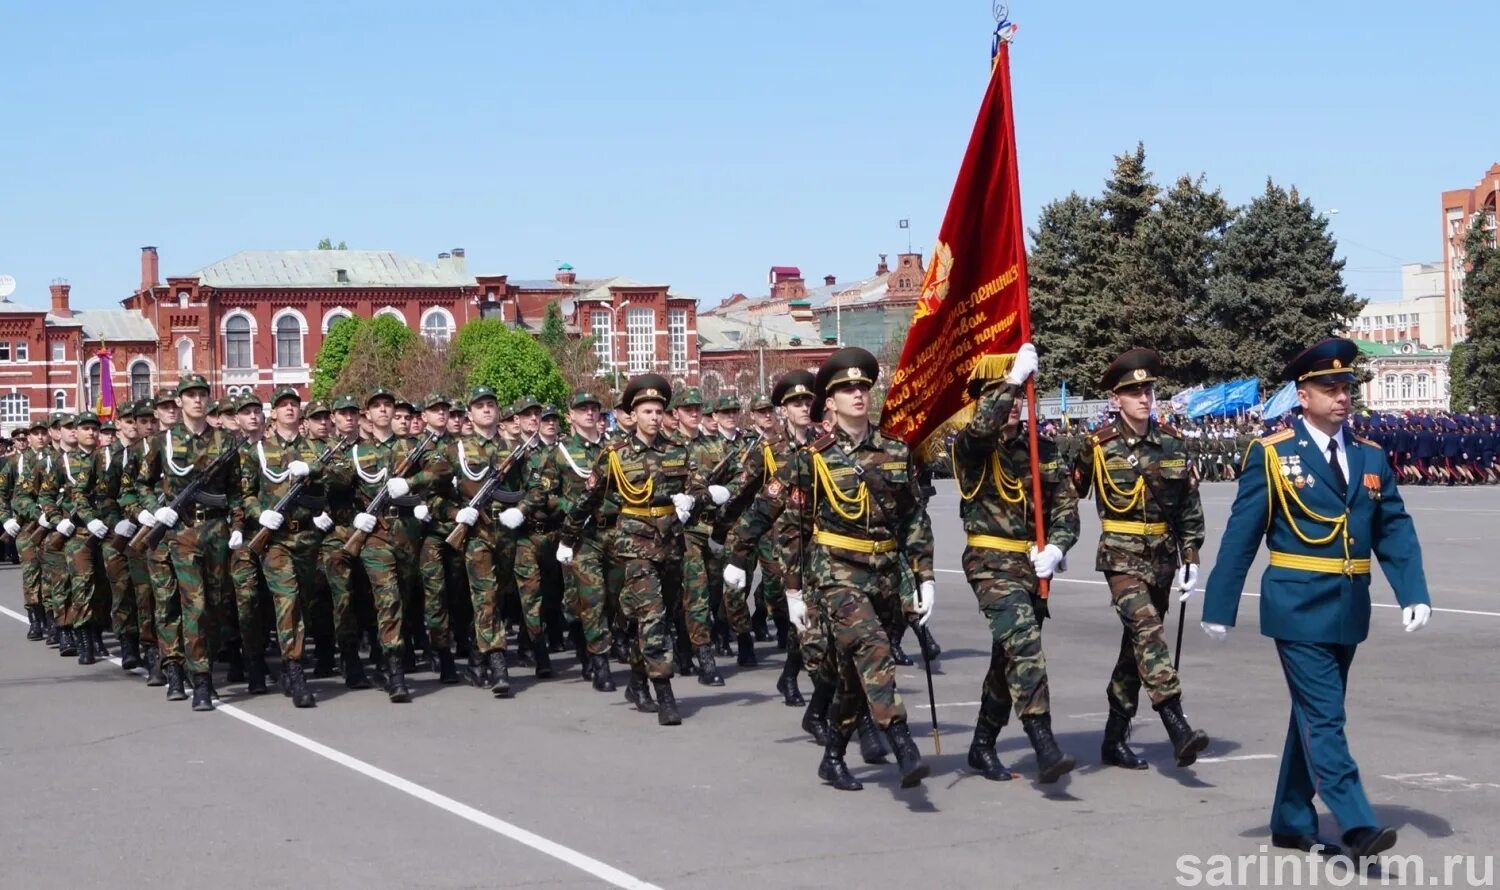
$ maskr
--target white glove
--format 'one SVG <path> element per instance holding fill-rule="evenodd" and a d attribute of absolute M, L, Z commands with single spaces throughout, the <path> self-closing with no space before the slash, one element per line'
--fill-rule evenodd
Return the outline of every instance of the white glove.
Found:
<path fill-rule="evenodd" d="M 805 632 L 808 626 L 807 610 L 800 590 L 787 590 L 785 594 L 787 602 L 789 622 L 801 632 Z"/>
<path fill-rule="evenodd" d="M 294 460 L 288 466 L 287 471 L 291 478 L 297 479 L 309 476 L 311 468 L 307 463 L 301 460 Z"/>
<path fill-rule="evenodd" d="M 37 521 L 40 526 L 45 529 L 51 530 L 53 526 L 51 522 L 45 514 L 40 514 Z"/>
<path fill-rule="evenodd" d="M 268 509 L 262 511 L 259 517 L 259 522 L 261 526 L 270 530 L 275 531 L 281 528 L 284 522 L 284 515 L 277 511 L 272 509 Z"/>
<path fill-rule="evenodd" d="M 1426 625 L 1430 619 L 1431 609 L 1427 604 L 1418 604 L 1412 606 L 1404 607 L 1402 615 L 1405 631 L 1409 633 L 1420 629 Z"/>
<path fill-rule="evenodd" d="M 747 576 L 744 570 L 731 564 L 726 564 L 723 570 L 723 580 L 726 587 L 732 591 L 739 591 L 744 589 L 747 584 Z"/>
<path fill-rule="evenodd" d="M 410 490 L 410 486 L 407 480 L 401 477 L 391 477 L 386 484 L 387 490 L 391 496 L 396 498 L 403 497 L 408 494 Z"/>
<path fill-rule="evenodd" d="M 148 528 L 152 527 L 157 523 L 154 515 L 151 511 L 143 510 L 137 515 L 137 520 L 141 526 Z"/>
<path fill-rule="evenodd" d="M 1229 628 L 1224 625 L 1206 622 L 1201 622 L 1201 626 L 1204 631 L 1209 637 L 1218 642 L 1222 642 L 1227 639 Z"/>
<path fill-rule="evenodd" d="M 107 536 L 109 532 L 109 528 L 103 521 L 96 518 L 91 521 L 86 525 L 91 535 L 98 539 L 102 539 Z"/>
<path fill-rule="evenodd" d="M 316 528 L 325 533 L 331 531 L 334 526 L 334 522 L 328 513 L 323 512 L 313 517 L 313 522 Z"/>
<path fill-rule="evenodd" d="M 710 485 L 707 490 L 712 500 L 715 505 L 722 505 L 730 499 L 730 493 L 728 489 L 721 485 Z"/>
<path fill-rule="evenodd" d="M 115 526 L 113 531 L 115 535 L 125 538 L 132 538 L 138 530 L 138 526 L 134 523 L 127 519 L 121 519 Z"/>
<path fill-rule="evenodd" d="M 574 552 L 572 548 L 564 544 L 559 543 L 556 553 L 556 558 L 559 564 L 564 566 L 569 565 L 573 562 L 574 556 Z"/>
<path fill-rule="evenodd" d="M 232 551 L 240 549 L 244 543 L 243 533 L 239 530 L 236 530 L 231 533 L 228 543 L 228 548 Z"/>
<path fill-rule="evenodd" d="M 1199 567 L 1195 564 L 1184 564 L 1179 569 L 1176 575 L 1175 583 L 1180 591 L 1178 603 L 1186 603 L 1196 591 L 1199 577 Z"/>
<path fill-rule="evenodd" d="M 7 519 L 4 524 L 5 531 L 13 538 L 18 537 L 21 527 L 16 519 L 13 517 Z"/>
<path fill-rule="evenodd" d="M 456 522 L 463 525 L 472 526 L 476 523 L 479 517 L 479 513 L 477 509 L 472 507 L 464 507 L 459 510 L 456 516 Z"/>
<path fill-rule="evenodd" d="M 161 524 L 169 528 L 175 527 L 179 519 L 178 513 L 170 507 L 163 507 L 156 511 L 154 518 Z"/>
<path fill-rule="evenodd" d="M 919 617 L 919 624 L 925 626 L 930 618 L 934 604 L 935 594 L 935 581 L 923 581 L 918 587 L 915 599 L 915 609 Z"/>
<path fill-rule="evenodd" d="M 1035 346 L 1030 342 L 1022 344 L 1016 354 L 1013 364 L 1006 377 L 1005 382 L 1012 385 L 1019 385 L 1023 383 L 1037 371 L 1039 363 L 1038 356 Z"/>
<path fill-rule="evenodd" d="M 65 537 L 71 537 L 76 529 L 75 524 L 69 519 L 65 517 L 59 520 L 56 526 L 56 532 Z"/>
<path fill-rule="evenodd" d="M 425 523 L 429 521 L 431 517 L 430 510 L 426 504 L 420 504 L 413 508 L 413 515 L 420 521 Z"/>
<path fill-rule="evenodd" d="M 1030 551 L 1030 557 L 1036 574 L 1039 579 L 1049 579 L 1054 575 L 1064 558 L 1063 552 L 1056 545 L 1048 543 L 1039 551 L 1033 546 Z"/>
<path fill-rule="evenodd" d="M 676 509 L 676 514 L 680 522 L 684 524 L 688 523 L 691 517 L 691 513 L 696 503 L 695 498 L 684 493 L 671 495 L 671 499 Z"/>
<path fill-rule="evenodd" d="M 357 514 L 353 521 L 353 526 L 360 531 L 366 534 L 370 534 L 374 531 L 377 521 L 375 516 L 366 512 L 362 512 Z"/>
<path fill-rule="evenodd" d="M 501 512 L 499 518 L 502 525 L 510 529 L 515 529 L 520 527 L 525 521 L 525 514 L 519 509 L 514 507 L 510 507 Z"/>

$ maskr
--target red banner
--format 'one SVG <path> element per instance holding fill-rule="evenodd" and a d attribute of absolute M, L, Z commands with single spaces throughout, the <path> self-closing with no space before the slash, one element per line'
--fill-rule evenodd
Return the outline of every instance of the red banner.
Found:
<path fill-rule="evenodd" d="M 925 278 L 897 369 L 893 374 L 882 413 L 882 431 L 917 448 L 970 404 L 965 386 L 976 363 L 986 354 L 1013 354 L 1030 336 L 1025 249 L 1015 149 L 1007 43 L 1001 43 L 990 79 Z"/>

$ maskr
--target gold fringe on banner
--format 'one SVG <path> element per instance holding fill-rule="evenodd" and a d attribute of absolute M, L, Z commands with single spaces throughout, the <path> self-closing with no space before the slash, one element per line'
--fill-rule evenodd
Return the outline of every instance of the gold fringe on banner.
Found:
<path fill-rule="evenodd" d="M 948 455 L 948 438 L 968 424 L 973 417 L 977 405 L 978 395 L 985 387 L 975 385 L 1004 380 L 1014 363 L 1015 355 L 992 353 L 978 357 L 969 376 L 966 402 L 962 407 L 929 434 L 915 451 L 918 463 L 931 464 L 937 457 Z"/>

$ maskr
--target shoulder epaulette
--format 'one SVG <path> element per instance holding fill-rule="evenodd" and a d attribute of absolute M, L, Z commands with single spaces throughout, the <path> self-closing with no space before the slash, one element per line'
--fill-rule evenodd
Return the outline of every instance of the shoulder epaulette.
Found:
<path fill-rule="evenodd" d="M 1115 426 L 1111 425 L 1106 428 L 1090 435 L 1089 440 L 1090 445 L 1102 445 L 1118 437 L 1119 431 Z"/>
<path fill-rule="evenodd" d="M 1295 434 L 1293 430 L 1287 429 L 1260 438 L 1256 441 L 1265 446 L 1275 445 L 1288 440 L 1292 438 Z"/>
<path fill-rule="evenodd" d="M 834 443 L 835 437 L 831 434 L 826 434 L 814 440 L 807 446 L 811 450 L 820 452 L 825 450 Z"/>

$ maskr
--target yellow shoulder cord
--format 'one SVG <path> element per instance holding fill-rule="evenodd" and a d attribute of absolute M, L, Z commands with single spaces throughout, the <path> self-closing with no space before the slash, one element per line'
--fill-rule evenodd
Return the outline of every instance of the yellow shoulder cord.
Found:
<path fill-rule="evenodd" d="M 1266 472 L 1268 479 L 1268 490 L 1275 494 L 1282 513 L 1294 535 L 1305 544 L 1312 547 L 1325 546 L 1341 536 L 1345 560 L 1350 558 L 1349 546 L 1350 542 L 1347 529 L 1348 513 L 1334 517 L 1324 516 L 1309 509 L 1301 499 L 1294 486 L 1285 475 L 1280 472 L 1280 458 L 1273 445 L 1266 445 Z M 1325 536 L 1320 538 L 1304 533 L 1298 524 L 1290 508 L 1290 503 L 1295 503 L 1305 517 L 1311 521 L 1329 526 L 1332 530 Z"/>
<path fill-rule="evenodd" d="M 1133 486 L 1128 490 L 1119 488 L 1105 471 L 1105 456 L 1101 445 L 1095 444 L 1093 451 L 1095 486 L 1100 501 L 1111 513 L 1126 514 L 1135 509 L 1144 507 L 1145 486 L 1144 477 L 1138 474 Z M 1130 498 L 1123 505 L 1110 499 L 1109 491 L 1122 498 Z"/>
<path fill-rule="evenodd" d="M 867 484 L 861 480 L 856 493 L 852 496 L 844 494 L 833 480 L 828 466 L 821 453 L 814 451 L 813 460 L 815 477 L 814 492 L 816 498 L 818 488 L 824 489 L 833 510 L 842 518 L 850 522 L 856 522 L 862 519 L 868 519 L 868 506 L 869 494 Z"/>
<path fill-rule="evenodd" d="M 643 507 L 648 505 L 651 500 L 654 489 L 654 477 L 647 480 L 644 485 L 633 485 L 626 479 L 621 461 L 616 450 L 611 449 L 609 456 L 609 470 L 623 501 L 627 506 L 636 507 Z"/>
<path fill-rule="evenodd" d="M 1021 479 L 1011 476 L 1005 472 L 1001 464 L 998 449 L 991 453 L 991 465 L 996 489 L 1002 501 L 1009 504 L 1016 504 L 1023 503 L 1026 498 L 1026 488 Z"/>
<path fill-rule="evenodd" d="M 949 452 L 950 462 L 954 476 L 959 488 L 961 499 L 965 502 L 971 501 L 978 493 L 983 484 L 986 472 L 985 468 L 981 466 L 981 472 L 972 489 L 965 492 L 956 455 L 956 447 L 950 443 Z"/>
<path fill-rule="evenodd" d="M 764 443 L 762 447 L 765 466 L 766 478 L 768 480 L 775 475 L 779 467 L 775 459 L 773 449 L 769 443 Z"/>

